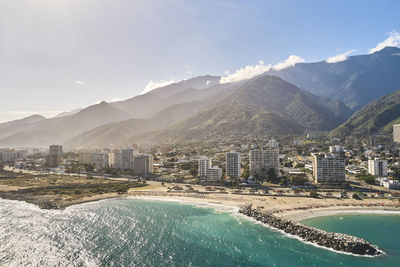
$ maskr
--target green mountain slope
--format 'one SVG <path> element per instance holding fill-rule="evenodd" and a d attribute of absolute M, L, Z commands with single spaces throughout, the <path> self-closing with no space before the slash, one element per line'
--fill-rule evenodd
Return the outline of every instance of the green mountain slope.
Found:
<path fill-rule="evenodd" d="M 400 88 L 400 48 L 394 47 L 387 47 L 372 54 L 352 56 L 344 61 L 333 63 L 328 63 L 324 61 L 312 63 L 299 63 L 294 66 L 279 70 L 271 70 L 266 74 L 278 76 L 285 80 L 294 84 L 300 88 L 308 91 L 314 94 L 340 99 L 353 110 L 358 110 L 370 102 L 377 99 L 382 96 L 391 93 Z"/>
<path fill-rule="evenodd" d="M 382 97 L 370 103 L 362 109 L 357 112 L 350 118 L 347 121 L 331 132 L 331 135 L 343 136 L 351 134 L 366 134 L 384 132 L 388 133 L 392 132 L 392 125 L 400 122 L 400 90 Z"/>

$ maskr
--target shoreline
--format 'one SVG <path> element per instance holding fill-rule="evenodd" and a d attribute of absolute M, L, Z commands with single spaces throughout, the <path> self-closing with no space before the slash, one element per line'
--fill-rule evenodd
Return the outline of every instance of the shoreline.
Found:
<path fill-rule="evenodd" d="M 355 256 L 368 257 L 375 257 L 380 255 L 360 255 L 343 251 L 339 251 L 328 247 L 322 246 L 316 243 L 308 241 L 299 236 L 291 234 L 279 229 L 258 221 L 253 218 L 246 216 L 239 211 L 248 204 L 244 201 L 230 205 L 225 201 L 221 201 L 211 198 L 197 198 L 189 195 L 181 194 L 173 194 L 161 192 L 151 192 L 154 193 L 135 191 L 127 194 L 119 195 L 104 194 L 100 197 L 96 196 L 82 199 L 67 203 L 54 210 L 64 210 L 68 207 L 83 204 L 88 204 L 108 200 L 119 200 L 133 199 L 163 202 L 175 202 L 187 205 L 192 205 L 201 208 L 209 208 L 219 212 L 230 213 L 234 215 L 264 226 L 272 230 L 277 231 L 290 238 L 298 239 L 301 242 L 337 253 Z M 368 214 L 391 215 L 400 216 L 400 208 L 385 206 L 377 206 L 373 207 L 369 206 L 349 206 L 347 205 L 324 208 L 316 208 L 310 207 L 306 209 L 273 212 L 273 210 L 263 210 L 268 213 L 280 219 L 306 226 L 300 222 L 311 218 L 336 216 L 339 215 L 357 215 Z M 32 204 L 42 209 L 38 204 L 25 201 L 21 199 L 19 201 Z M 377 251 L 381 254 L 385 254 L 385 252 L 374 246 Z M 364 203 L 358 203 L 361 205 Z"/>
<path fill-rule="evenodd" d="M 305 220 L 320 217 L 327 217 L 345 215 L 391 215 L 400 216 L 400 209 L 392 207 L 360 207 L 338 206 L 328 208 L 320 208 L 310 209 L 302 211 L 286 212 L 287 213 L 278 214 L 277 216 L 285 219 L 300 223 Z"/>

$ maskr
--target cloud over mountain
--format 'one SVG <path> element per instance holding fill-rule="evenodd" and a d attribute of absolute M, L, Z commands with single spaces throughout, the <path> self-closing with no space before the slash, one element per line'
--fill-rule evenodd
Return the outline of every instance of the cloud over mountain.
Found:
<path fill-rule="evenodd" d="M 153 82 L 151 79 L 141 93 L 142 94 L 144 94 L 154 89 L 161 87 L 163 87 L 176 82 L 176 81 L 172 79 L 168 81 L 163 81 Z"/>
<path fill-rule="evenodd" d="M 344 53 L 331 57 L 330 57 L 325 61 L 328 63 L 334 63 L 341 62 L 347 60 L 348 56 L 349 55 L 355 52 L 357 50 L 349 50 Z"/>
<path fill-rule="evenodd" d="M 377 44 L 377 46 L 369 50 L 369 53 L 373 53 L 379 51 L 388 46 L 395 47 L 399 47 L 400 45 L 400 33 L 398 33 L 398 32 L 394 30 L 388 33 L 389 37 L 383 41 Z"/>
<path fill-rule="evenodd" d="M 220 83 L 238 82 L 239 81 L 249 79 L 261 74 L 271 69 L 271 65 L 270 64 L 266 65 L 265 64 L 262 60 L 260 60 L 257 65 L 248 65 L 240 69 L 235 72 L 224 77 L 221 77 Z"/>
<path fill-rule="evenodd" d="M 304 59 L 300 57 L 295 55 L 291 55 L 284 61 L 280 62 L 273 66 L 273 69 L 276 70 L 281 70 L 286 68 L 289 67 L 296 65 L 297 63 L 301 63 L 304 62 Z"/>

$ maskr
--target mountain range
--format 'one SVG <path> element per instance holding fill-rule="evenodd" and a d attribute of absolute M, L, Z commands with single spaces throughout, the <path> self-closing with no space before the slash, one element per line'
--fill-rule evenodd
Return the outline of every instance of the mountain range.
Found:
<path fill-rule="evenodd" d="M 294 66 L 283 69 L 279 71 L 273 70 L 266 73 L 269 75 L 275 75 L 298 86 L 303 89 L 315 94 L 332 98 L 337 98 L 342 101 L 354 111 L 358 110 L 370 102 L 384 95 L 386 95 L 400 88 L 400 48 L 394 47 L 385 47 L 385 48 L 372 54 L 352 56 L 343 61 L 335 63 L 329 63 L 324 61 L 313 63 L 299 63 Z"/>
<path fill-rule="evenodd" d="M 394 117 L 384 125 L 376 124 L 382 119 L 373 120 L 367 119 L 391 105 L 394 114 L 398 111 L 395 104 L 389 101 L 397 98 L 396 93 L 385 98 L 377 99 L 400 88 L 400 48 L 387 47 L 382 50 L 368 55 L 353 56 L 344 61 L 333 63 L 322 62 L 297 64 L 279 71 L 272 70 L 250 79 L 234 83 L 220 83 L 221 77 L 208 75 L 196 77 L 165 86 L 123 101 L 108 103 L 104 102 L 70 112 L 64 112 L 53 118 L 47 119 L 38 115 L 19 120 L 0 124 L 0 147 L 47 146 L 52 143 L 62 144 L 68 148 L 89 148 L 128 145 L 142 140 L 165 141 L 174 141 L 213 138 L 241 135 L 301 134 L 307 131 L 329 131 L 335 129 L 333 133 L 357 131 L 371 125 L 368 131 L 387 130 L 389 124 L 397 120 Z M 366 104 L 365 108 L 352 113 Z M 389 109 L 383 114 L 389 114 Z"/>
<path fill-rule="evenodd" d="M 393 93 L 389 94 L 371 102 L 362 109 L 358 111 L 345 122 L 336 129 L 331 132 L 332 137 L 333 136 L 362 135 L 362 134 L 391 133 L 393 124 L 400 123 L 400 90 L 398 90 Z"/>

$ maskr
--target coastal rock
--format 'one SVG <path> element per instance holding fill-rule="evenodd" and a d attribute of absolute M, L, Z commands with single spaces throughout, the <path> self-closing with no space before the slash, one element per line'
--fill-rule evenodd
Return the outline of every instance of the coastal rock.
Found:
<path fill-rule="evenodd" d="M 376 256 L 382 254 L 382 252 L 378 250 L 371 244 L 363 239 L 355 237 L 350 235 L 338 233 L 333 233 L 287 220 L 273 215 L 270 213 L 262 212 L 251 208 L 251 204 L 250 206 L 246 206 L 240 209 L 239 212 L 247 216 L 255 219 L 274 228 L 284 231 L 286 233 L 297 236 L 306 241 L 339 251 L 360 255 Z"/>

